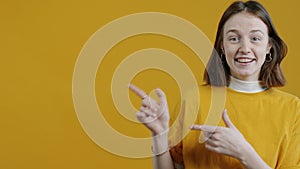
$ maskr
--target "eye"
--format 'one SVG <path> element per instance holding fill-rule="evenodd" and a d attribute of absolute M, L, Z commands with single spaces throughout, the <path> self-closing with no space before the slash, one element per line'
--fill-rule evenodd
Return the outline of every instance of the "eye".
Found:
<path fill-rule="evenodd" d="M 252 41 L 257 42 L 255 41 L 260 41 L 260 38 L 258 37 L 254 37 L 253 36 Z"/>
<path fill-rule="evenodd" d="M 231 42 L 238 42 L 239 40 L 239 38 L 237 37 L 230 37 L 229 40 Z"/>

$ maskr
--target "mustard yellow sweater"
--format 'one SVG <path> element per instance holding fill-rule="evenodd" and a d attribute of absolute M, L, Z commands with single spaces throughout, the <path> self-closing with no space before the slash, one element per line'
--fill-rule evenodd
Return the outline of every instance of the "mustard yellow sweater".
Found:
<path fill-rule="evenodd" d="M 300 169 L 300 102 L 298 98 L 287 93 L 272 88 L 258 93 L 245 93 L 239 92 L 226 88 L 226 96 L 225 107 L 231 120 L 264 161 L 272 168 L 281 169 Z M 184 163 L 185 169 L 241 169 L 243 168 L 239 161 L 231 157 L 215 153 L 205 149 L 205 143 L 199 143 L 199 136 L 200 132 L 196 131 L 189 131 L 182 141 L 170 150 L 173 160 L 177 163 Z M 204 124 L 208 115 L 211 103 L 211 87 L 207 85 L 199 87 L 200 101 L 195 92 L 190 92 L 184 99 L 184 106 L 181 111 L 184 112 L 179 117 L 177 113 L 171 114 L 171 123 L 172 125 L 178 116 L 179 124 L 177 127 L 173 127 L 171 134 L 173 133 L 182 135 L 182 130 L 186 130 L 191 123 L 200 124 Z M 191 121 L 189 116 L 196 113 L 197 116 L 195 121 Z M 225 126 L 221 119 L 218 126 Z M 201 103 L 199 109 L 195 106 L 197 102 Z"/>

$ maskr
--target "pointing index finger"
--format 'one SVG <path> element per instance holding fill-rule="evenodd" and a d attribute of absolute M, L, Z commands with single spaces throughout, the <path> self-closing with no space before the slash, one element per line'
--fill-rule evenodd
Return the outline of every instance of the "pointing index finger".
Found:
<path fill-rule="evenodd" d="M 138 96 L 142 99 L 144 99 L 147 95 L 143 90 L 132 84 L 128 84 L 130 85 L 128 86 L 131 91 L 132 91 Z"/>
<path fill-rule="evenodd" d="M 203 125 L 194 125 L 190 126 L 190 129 L 193 130 L 200 130 L 206 132 L 215 132 L 218 127 L 218 126 Z"/>

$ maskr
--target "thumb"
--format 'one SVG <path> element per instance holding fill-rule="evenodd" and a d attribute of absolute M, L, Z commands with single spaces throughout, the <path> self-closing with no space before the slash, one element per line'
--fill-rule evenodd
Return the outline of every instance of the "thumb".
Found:
<path fill-rule="evenodd" d="M 226 127 L 231 128 L 235 128 L 234 124 L 232 123 L 227 113 L 227 111 L 225 108 L 222 115 L 222 118 L 226 126 Z"/>

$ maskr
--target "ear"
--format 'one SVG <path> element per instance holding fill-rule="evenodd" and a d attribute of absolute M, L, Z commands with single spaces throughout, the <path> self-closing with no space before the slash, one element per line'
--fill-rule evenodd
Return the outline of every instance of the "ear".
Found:
<path fill-rule="evenodd" d="M 224 48 L 223 41 L 221 41 L 221 50 L 224 55 L 225 53 Z"/>

